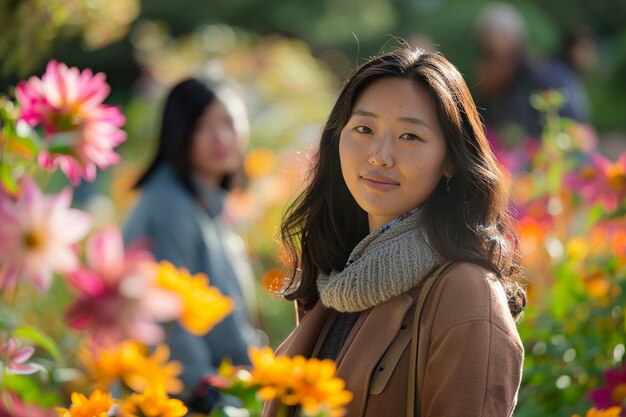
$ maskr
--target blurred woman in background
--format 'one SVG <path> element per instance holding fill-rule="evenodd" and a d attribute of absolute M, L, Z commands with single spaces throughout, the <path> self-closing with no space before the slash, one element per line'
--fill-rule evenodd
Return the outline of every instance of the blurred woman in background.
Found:
<path fill-rule="evenodd" d="M 257 322 L 253 275 L 245 253 L 243 240 L 235 234 L 224 212 L 224 201 L 241 166 L 249 128 L 245 105 L 231 89 L 213 89 L 199 79 L 187 79 L 175 86 L 169 94 L 164 109 L 157 153 L 152 162 L 134 186 L 142 192 L 125 224 L 124 237 L 127 244 L 141 238 L 147 238 L 152 251 L 158 260 L 166 260 L 178 267 L 184 267 L 192 273 L 203 273 L 210 277 L 210 283 L 234 300 L 235 311 L 204 336 L 195 336 L 189 333 L 176 322 L 167 324 L 167 342 L 171 350 L 171 359 L 179 361 L 185 366 L 181 378 L 185 388 L 180 396 L 193 411 L 208 412 L 220 398 L 203 383 L 203 377 L 214 373 L 221 362 L 228 357 L 234 365 L 249 365 L 247 350 L 250 345 L 257 344 L 255 326 Z"/>

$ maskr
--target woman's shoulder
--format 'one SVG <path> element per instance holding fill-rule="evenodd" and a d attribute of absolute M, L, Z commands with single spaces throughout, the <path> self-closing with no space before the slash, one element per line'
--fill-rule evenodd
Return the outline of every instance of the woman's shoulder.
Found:
<path fill-rule="evenodd" d="M 196 203 L 191 195 L 177 179 L 166 170 L 155 172 L 155 175 L 142 187 L 134 208 L 153 217 L 164 217 L 170 219 L 171 222 L 177 222 L 178 219 L 184 222 L 193 217 L 196 210 Z"/>
<path fill-rule="evenodd" d="M 178 231 L 190 231 L 197 228 L 197 209 L 193 200 L 188 192 L 168 178 L 158 177 L 152 179 L 142 188 L 135 203 L 126 218 L 126 228 L 141 229 L 149 229 L 154 232 L 154 229 Z"/>
<path fill-rule="evenodd" d="M 503 286 L 495 273 L 477 264 L 465 262 L 456 262 L 449 266 L 440 276 L 430 299 L 436 312 L 435 323 L 439 329 L 447 329 L 458 324 L 476 321 L 486 321 L 497 327 L 503 332 L 513 335 L 517 335 L 515 324 L 509 309 L 507 297 Z"/>
<path fill-rule="evenodd" d="M 193 203 L 193 199 L 189 192 L 185 189 L 183 185 L 176 177 L 168 166 L 162 166 L 154 172 L 152 176 L 144 185 L 141 189 L 141 199 L 153 201 L 158 201 L 159 205 L 164 206 L 173 206 L 187 205 Z"/>
<path fill-rule="evenodd" d="M 442 294 L 454 300 L 463 300 L 466 302 L 478 302 L 481 304 L 488 300 L 501 289 L 504 291 L 500 282 L 493 272 L 477 264 L 468 262 L 454 262 L 444 270 L 439 278 L 438 287 Z"/>

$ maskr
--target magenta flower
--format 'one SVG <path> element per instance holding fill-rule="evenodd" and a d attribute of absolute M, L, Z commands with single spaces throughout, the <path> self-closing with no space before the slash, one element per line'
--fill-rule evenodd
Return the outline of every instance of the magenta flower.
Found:
<path fill-rule="evenodd" d="M 528 169 L 533 159 L 540 149 L 540 142 L 535 138 L 529 137 L 519 143 L 514 145 L 506 144 L 494 130 L 486 128 L 485 135 L 498 162 L 510 172 L 515 173 L 523 171 Z"/>
<path fill-rule="evenodd" d="M 614 164 L 600 154 L 595 153 L 590 155 L 590 159 L 589 163 L 576 172 L 569 173 L 565 177 L 565 184 L 585 197 L 588 202 L 592 204 L 599 201 L 604 204 L 606 210 L 612 210 L 616 209 L 618 205 L 626 196 L 626 153 L 623 153 Z"/>
<path fill-rule="evenodd" d="M 3 362 L 7 372 L 11 374 L 31 374 L 43 369 L 43 367 L 37 364 L 31 364 L 26 362 L 30 359 L 34 352 L 34 348 L 30 347 L 19 347 L 17 339 L 12 337 L 5 344 L 0 352 L 0 362 Z"/>
<path fill-rule="evenodd" d="M 16 86 L 16 95 L 21 111 L 21 118 L 34 127 L 42 123 L 49 149 L 40 153 L 39 162 L 42 167 L 53 170 L 58 165 L 73 184 L 79 183 L 81 177 L 92 182 L 95 178 L 97 168 L 105 168 L 119 161 L 119 155 L 112 150 L 126 140 L 126 133 L 119 128 L 124 124 L 125 119 L 119 108 L 101 104 L 111 91 L 103 73 L 92 74 L 90 68 L 81 72 L 75 67 L 68 68 L 65 64 L 53 60 L 48 63 L 45 74 L 40 78 L 34 76 Z"/>
<path fill-rule="evenodd" d="M 175 294 L 159 287 L 156 283 L 156 265 L 151 253 L 136 246 L 131 246 L 125 252 L 121 234 L 118 229 L 109 228 L 92 235 L 87 244 L 87 262 L 89 269 L 81 268 L 70 274 L 70 280 L 79 290 L 81 294 L 78 299 L 70 308 L 67 314 L 68 324 L 77 329 L 90 329 L 97 343 L 110 343 L 132 338 L 146 344 L 155 344 L 163 338 L 163 331 L 157 322 L 177 319 L 182 311 L 181 301 Z"/>
<path fill-rule="evenodd" d="M 32 179 L 24 179 L 22 192 L 17 201 L 12 201 L 7 194 L 0 195 L 0 272 L 4 273 L 0 284 L 0 288 L 15 284 L 20 276 L 31 281 L 38 290 L 43 291 L 48 289 L 52 280 L 53 272 L 66 273 L 78 267 L 78 261 L 73 245 L 86 236 L 91 226 L 90 217 L 84 212 L 70 208 L 72 193 L 68 187 L 56 195 L 44 195 Z"/>
<path fill-rule="evenodd" d="M 605 378 L 607 386 L 593 390 L 588 395 L 598 409 L 605 409 L 614 406 L 619 406 L 624 407 L 625 411 L 621 414 L 626 416 L 626 365 L 624 365 L 619 368 L 605 371 Z"/>

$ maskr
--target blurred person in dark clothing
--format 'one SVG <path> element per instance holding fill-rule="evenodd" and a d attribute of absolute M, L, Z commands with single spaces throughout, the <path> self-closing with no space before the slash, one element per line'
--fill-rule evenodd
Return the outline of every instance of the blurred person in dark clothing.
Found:
<path fill-rule="evenodd" d="M 559 90 L 564 94 L 565 104 L 560 111 L 561 115 L 583 123 L 589 123 L 591 113 L 589 99 L 581 78 L 593 71 L 597 63 L 597 48 L 594 34 L 589 27 L 578 24 L 569 27 L 563 35 L 559 55 L 548 62 L 543 70 L 543 75 L 548 85 Z"/>
<path fill-rule="evenodd" d="M 492 130 L 504 141 L 506 147 L 511 148 L 518 146 L 520 142 L 528 137 L 539 137 L 541 133 L 540 115 L 530 102 L 531 93 L 544 88 L 545 84 L 541 79 L 541 74 L 528 58 L 527 49 L 527 27 L 521 15 L 513 6 L 502 3 L 491 3 L 479 15 L 476 26 L 479 55 L 475 67 L 476 86 L 473 92 L 486 127 Z"/>

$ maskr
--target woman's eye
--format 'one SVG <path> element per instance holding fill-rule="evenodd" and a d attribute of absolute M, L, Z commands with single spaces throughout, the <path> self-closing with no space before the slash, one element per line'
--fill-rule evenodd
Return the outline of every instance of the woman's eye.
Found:
<path fill-rule="evenodd" d="M 372 132 L 372 131 L 369 127 L 363 126 L 358 126 L 354 128 L 358 133 L 365 134 L 371 134 Z"/>
<path fill-rule="evenodd" d="M 406 133 L 402 135 L 401 134 L 400 138 L 406 140 L 413 141 L 420 140 L 420 139 L 417 135 L 410 133 Z"/>

